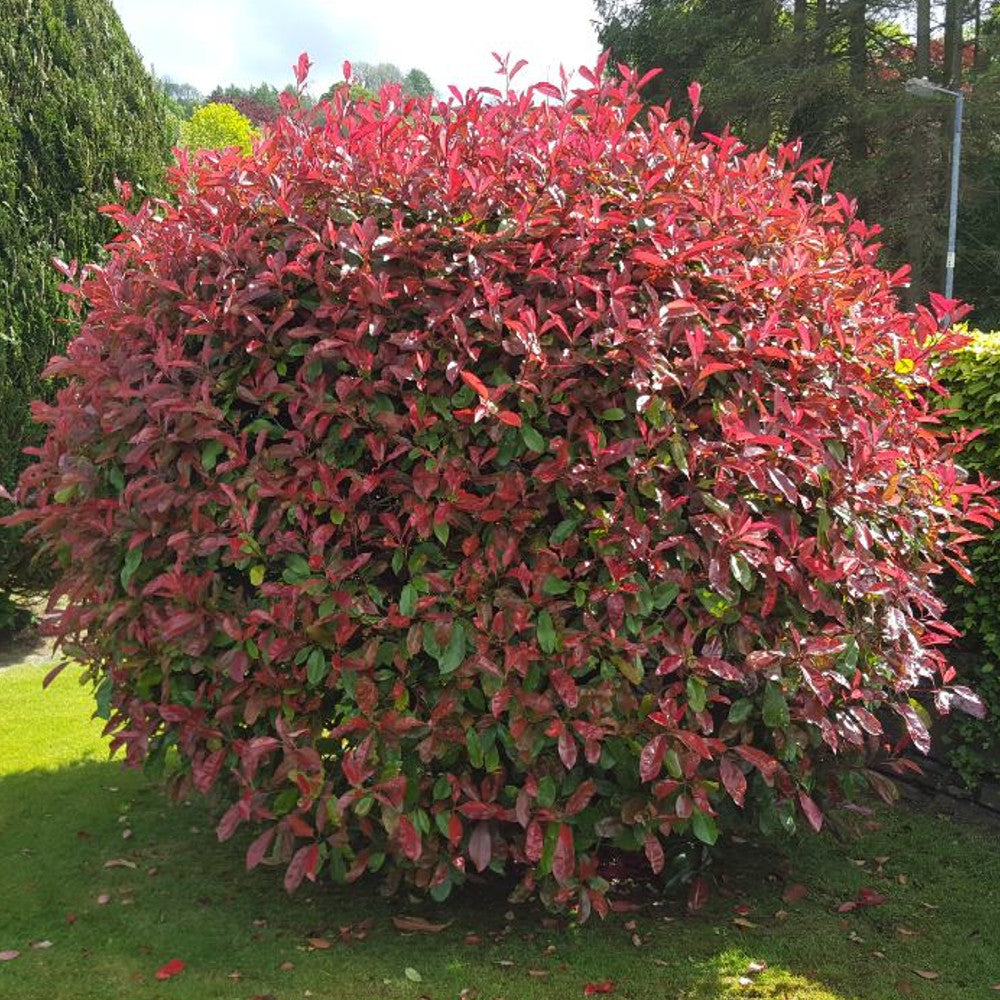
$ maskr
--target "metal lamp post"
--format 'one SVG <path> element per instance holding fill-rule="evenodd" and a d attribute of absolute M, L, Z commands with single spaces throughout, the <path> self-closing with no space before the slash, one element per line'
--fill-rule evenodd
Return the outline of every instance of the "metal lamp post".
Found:
<path fill-rule="evenodd" d="M 933 84 L 926 77 L 907 79 L 904 88 L 908 94 L 923 98 L 934 98 L 939 93 L 955 98 L 955 108 L 951 166 L 948 243 L 947 251 L 944 294 L 947 299 L 953 296 L 960 167 L 962 127 L 964 104 L 964 98 L 961 91 L 954 91 Z"/>

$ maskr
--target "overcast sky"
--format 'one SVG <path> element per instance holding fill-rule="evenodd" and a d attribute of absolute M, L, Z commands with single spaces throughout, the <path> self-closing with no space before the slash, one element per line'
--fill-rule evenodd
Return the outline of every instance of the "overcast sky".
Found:
<path fill-rule="evenodd" d="M 301 51 L 308 51 L 314 64 L 309 87 L 316 95 L 341 76 L 342 61 L 393 62 L 405 72 L 415 66 L 425 70 L 442 96 L 449 83 L 464 87 L 495 84 L 493 50 L 529 60 L 529 66 L 516 80 L 525 83 L 556 76 L 560 62 L 573 71 L 582 63 L 593 66 L 600 49 L 593 26 L 594 0 L 277 0 L 112 0 L 136 48 L 158 74 L 209 92 L 217 85 L 269 82 L 279 87 L 292 80 L 291 66 Z"/>

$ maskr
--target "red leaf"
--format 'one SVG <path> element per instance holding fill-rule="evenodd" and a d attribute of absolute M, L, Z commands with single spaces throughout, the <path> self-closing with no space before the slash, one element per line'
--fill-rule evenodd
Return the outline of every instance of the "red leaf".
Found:
<path fill-rule="evenodd" d="M 490 398 L 490 394 L 489 390 L 483 382 L 473 373 L 463 370 L 460 374 L 464 382 L 477 392 L 483 402 L 488 402 Z"/>
<path fill-rule="evenodd" d="M 783 901 L 790 904 L 800 901 L 808 895 L 808 889 L 805 885 L 796 883 L 787 887 L 782 896 Z"/>
<path fill-rule="evenodd" d="M 284 881 L 284 886 L 287 892 L 291 893 L 297 889 L 308 872 L 311 876 L 315 874 L 315 867 L 318 854 L 317 844 L 302 846 L 294 854 L 286 870 Z"/>
<path fill-rule="evenodd" d="M 744 799 L 747 786 L 747 779 L 739 767 L 729 756 L 723 756 L 720 761 L 720 775 L 724 786 L 735 804 L 741 808 L 744 804 Z"/>
<path fill-rule="evenodd" d="M 929 732 L 925 724 L 913 706 L 907 703 L 897 703 L 892 706 L 904 719 L 908 733 L 916 749 L 923 754 L 929 753 L 931 746 L 931 740 Z"/>
<path fill-rule="evenodd" d="M 186 968 L 186 963 L 182 960 L 174 958 L 169 961 L 156 971 L 155 978 L 160 981 L 168 980 L 180 974 Z"/>
<path fill-rule="evenodd" d="M 539 861 L 543 853 L 544 841 L 544 835 L 540 823 L 536 820 L 532 820 L 528 826 L 525 835 L 525 855 L 529 861 L 535 862 Z"/>
<path fill-rule="evenodd" d="M 520 427 L 522 423 L 521 417 L 518 414 L 511 411 L 499 411 L 497 415 L 498 419 L 505 424 L 515 427 Z"/>
<path fill-rule="evenodd" d="M 754 747 L 747 745 L 739 745 L 734 748 L 736 752 L 761 772 L 765 779 L 769 781 L 774 778 L 779 766 L 778 761 L 766 753 Z"/>
<path fill-rule="evenodd" d="M 307 53 L 303 52 L 300 55 L 294 68 L 296 83 L 300 86 L 305 82 L 312 64 L 309 59 Z"/>
<path fill-rule="evenodd" d="M 568 883 L 575 873 L 575 852 L 572 828 L 566 824 L 560 824 L 552 864 L 552 873 L 558 883 L 563 884 Z"/>
<path fill-rule="evenodd" d="M 693 82 L 689 84 L 687 93 L 693 109 L 697 109 L 700 108 L 701 85 L 697 82 Z"/>
<path fill-rule="evenodd" d="M 648 861 L 654 874 L 659 874 L 662 870 L 664 866 L 665 860 L 664 852 L 659 840 L 654 833 L 647 833 L 644 842 L 644 851 Z"/>
<path fill-rule="evenodd" d="M 824 819 L 823 814 L 813 799 L 803 791 L 800 791 L 798 795 L 800 806 L 808 821 L 813 830 L 818 833 L 822 828 Z"/>
<path fill-rule="evenodd" d="M 411 861 L 415 861 L 420 858 L 422 851 L 422 846 L 420 834 L 407 816 L 404 815 L 400 817 L 398 833 L 398 837 L 401 850 L 404 856 Z"/>
<path fill-rule="evenodd" d="M 610 994 L 615 992 L 616 986 L 613 981 L 606 981 L 591 983 L 587 983 L 584 988 L 584 995 L 589 996 L 603 994 Z"/>
<path fill-rule="evenodd" d="M 708 900 L 710 893 L 707 881 L 702 876 L 696 876 L 692 881 L 689 888 L 687 900 L 687 909 L 693 913 L 701 910 Z"/>
<path fill-rule="evenodd" d="M 639 763 L 640 779 L 645 782 L 654 780 L 659 774 L 668 745 L 666 736 L 661 734 L 654 737 L 646 744 L 640 754 Z"/>
<path fill-rule="evenodd" d="M 449 844 L 454 848 L 460 844 L 464 833 L 463 825 L 460 816 L 456 813 L 452 813 L 448 823 Z"/>
<path fill-rule="evenodd" d="M 491 832 L 489 824 L 485 822 L 480 822 L 474 828 L 469 840 L 469 855 L 478 872 L 484 871 L 491 862 L 493 849 Z"/>
<path fill-rule="evenodd" d="M 586 780 L 574 791 L 567 802 L 564 810 L 567 815 L 575 815 L 585 809 L 596 792 L 597 787 L 594 781 L 590 780 Z"/>
<path fill-rule="evenodd" d="M 248 847 L 246 853 L 246 866 L 249 871 L 259 865 L 270 848 L 277 832 L 277 828 L 272 826 L 257 837 Z"/>
<path fill-rule="evenodd" d="M 875 890 L 866 887 L 859 890 L 857 898 L 857 905 L 866 907 L 884 905 L 887 901 L 887 897 Z"/>
<path fill-rule="evenodd" d="M 571 730 L 567 729 L 563 729 L 558 738 L 558 750 L 559 756 L 564 766 L 567 770 L 571 770 L 575 766 L 578 756 L 578 746 Z"/>

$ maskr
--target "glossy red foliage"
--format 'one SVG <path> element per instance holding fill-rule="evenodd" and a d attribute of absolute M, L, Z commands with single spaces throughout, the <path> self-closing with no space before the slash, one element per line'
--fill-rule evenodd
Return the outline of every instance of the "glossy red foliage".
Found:
<path fill-rule="evenodd" d="M 133 764 L 177 745 L 193 787 L 228 800 L 218 837 L 257 827 L 246 861 L 287 860 L 286 887 L 323 875 L 346 880 L 383 868 L 442 899 L 468 872 L 519 866 L 523 889 L 553 905 L 608 912 L 596 856 L 602 844 L 644 853 L 654 871 L 669 859 L 671 834 L 709 841 L 747 814 L 767 829 L 823 825 L 823 809 L 883 737 L 884 709 L 895 710 L 919 747 L 927 731 L 909 696 L 954 680 L 939 648 L 950 636 L 930 582 L 940 566 L 961 566 L 961 542 L 993 516 L 980 484 L 966 482 L 931 414 L 937 369 L 960 338 L 947 332 L 955 302 L 903 313 L 895 295 L 904 277 L 879 271 L 871 234 L 844 196 L 827 194 L 828 165 L 797 162 L 797 148 L 748 154 L 733 136 L 693 138 L 692 125 L 657 107 L 643 117 L 634 75 L 609 79 L 602 64 L 580 90 L 547 84 L 415 101 L 392 91 L 354 105 L 345 87 L 330 106 L 281 118 L 247 159 L 234 150 L 183 159 L 171 175 L 176 201 L 108 209 L 123 226 L 107 263 L 66 284 L 86 313 L 81 331 L 48 374 L 66 381 L 55 406 L 36 407 L 50 433 L 20 487 L 21 521 L 62 571 L 53 606 L 63 648 L 84 660 L 111 706 L 108 730 Z"/>

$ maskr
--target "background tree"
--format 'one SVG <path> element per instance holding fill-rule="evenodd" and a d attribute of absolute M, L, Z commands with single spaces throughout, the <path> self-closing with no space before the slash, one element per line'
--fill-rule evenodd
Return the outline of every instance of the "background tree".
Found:
<path fill-rule="evenodd" d="M 165 102 L 133 48 L 109 0 L 0 0 L 0 484 L 11 486 L 26 462 L 21 449 L 38 441 L 38 430 L 29 417 L 29 400 L 51 395 L 38 373 L 50 357 L 64 347 L 70 328 L 51 257 L 95 261 L 115 229 L 96 209 L 113 198 L 116 177 L 134 180 L 138 192 L 149 192 L 159 186 L 170 149 Z M 0 530 L 0 631 L 16 618 L 10 596 L 26 582 L 27 570 L 11 530 Z"/>
<path fill-rule="evenodd" d="M 208 102 L 229 104 L 257 126 L 273 122 L 281 112 L 279 100 L 280 92 L 277 88 L 263 81 L 260 85 L 249 87 L 241 87 L 234 85 L 216 88 L 208 98 Z"/>
<path fill-rule="evenodd" d="M 181 144 L 192 149 L 212 149 L 219 150 L 234 146 L 239 148 L 245 153 L 249 153 L 253 138 L 259 134 L 249 119 L 228 103 L 217 103 L 213 102 L 197 109 L 188 121 L 183 123 L 180 140 Z"/>
<path fill-rule="evenodd" d="M 384 86 L 391 84 L 400 84 L 404 92 L 416 96 L 428 96 L 434 93 L 433 85 L 427 74 L 418 68 L 412 68 L 405 75 L 394 63 L 383 63 L 375 64 L 361 62 L 352 64 L 352 82 L 376 94 Z"/>
<path fill-rule="evenodd" d="M 911 75 L 927 76 L 939 85 L 967 89 L 967 123 L 963 165 L 963 219 L 959 230 L 958 293 L 975 304 L 980 325 L 1000 321 L 1000 294 L 995 277 L 1000 235 L 1000 192 L 996 167 L 1000 126 L 999 78 L 991 63 L 997 47 L 997 3 L 990 0 L 597 0 L 601 40 L 618 58 L 644 70 L 662 66 L 665 71 L 649 88 L 650 101 L 669 98 L 683 108 L 687 84 L 694 78 L 702 84 L 706 109 L 699 127 L 716 133 L 728 123 L 751 147 L 802 137 L 805 154 L 834 160 L 834 184 L 859 200 L 863 216 L 884 226 L 885 265 L 913 264 L 910 299 L 919 299 L 942 284 L 946 221 L 947 174 L 952 132 L 952 101 L 923 102 L 905 93 L 901 84 Z"/>

